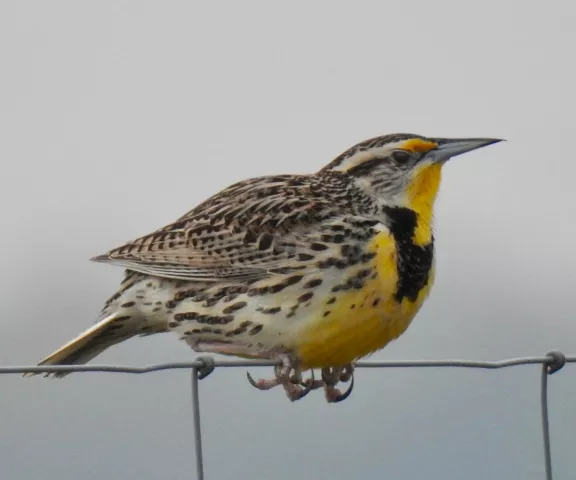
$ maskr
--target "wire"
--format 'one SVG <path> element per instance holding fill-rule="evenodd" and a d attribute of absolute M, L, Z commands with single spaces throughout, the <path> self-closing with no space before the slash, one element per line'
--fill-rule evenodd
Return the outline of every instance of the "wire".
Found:
<path fill-rule="evenodd" d="M 192 376 L 191 394 L 194 429 L 197 480 L 204 480 L 204 473 L 199 392 L 199 381 L 205 378 L 213 372 L 215 368 L 275 366 L 276 362 L 253 360 L 242 360 L 220 361 L 208 356 L 201 356 L 190 362 L 179 362 L 155 364 L 140 367 L 119 365 L 70 365 L 48 366 L 6 366 L 0 367 L 0 374 L 74 372 L 96 372 L 141 374 L 169 370 L 184 369 L 191 370 Z M 492 369 L 496 369 L 527 365 L 542 365 L 540 396 L 542 426 L 546 480 L 553 480 L 550 435 L 548 401 L 548 376 L 562 369 L 566 363 L 576 363 L 576 356 L 566 356 L 561 352 L 553 351 L 544 356 L 512 358 L 496 361 L 475 361 L 455 359 L 437 360 L 375 361 L 360 361 L 355 364 L 355 368 L 411 368 L 434 367 Z"/>

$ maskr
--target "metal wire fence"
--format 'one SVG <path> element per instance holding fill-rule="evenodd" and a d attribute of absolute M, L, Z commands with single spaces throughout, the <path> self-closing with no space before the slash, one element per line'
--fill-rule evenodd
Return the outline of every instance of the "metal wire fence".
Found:
<path fill-rule="evenodd" d="M 275 366 L 274 362 L 246 360 L 219 361 L 209 356 L 201 356 L 190 362 L 167 363 L 138 367 L 111 365 L 46 366 L 10 366 L 0 367 L 0 374 L 31 373 L 72 372 L 106 372 L 140 374 L 165 370 L 184 369 L 190 369 L 192 374 L 191 385 L 192 410 L 193 414 L 197 480 L 204 480 L 204 472 L 199 391 L 199 381 L 205 378 L 217 368 L 230 367 L 254 367 Z M 526 365 L 541 365 L 540 403 L 545 466 L 545 480 L 553 480 L 548 405 L 548 376 L 562 369 L 566 363 L 576 363 L 576 355 L 568 356 L 558 351 L 553 351 L 542 357 L 523 357 L 494 361 L 442 360 L 402 361 L 360 361 L 355 364 L 355 368 L 405 368 L 442 367 L 486 369 L 498 369 Z"/>

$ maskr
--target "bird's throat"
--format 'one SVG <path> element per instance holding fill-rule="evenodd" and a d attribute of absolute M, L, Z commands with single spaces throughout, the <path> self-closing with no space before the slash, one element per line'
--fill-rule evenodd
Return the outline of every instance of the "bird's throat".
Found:
<path fill-rule="evenodd" d="M 441 179 L 441 171 L 442 165 L 438 163 L 423 165 L 413 176 L 407 191 L 408 207 L 417 213 L 417 223 L 413 240 L 415 244 L 421 246 L 429 244 L 432 239 L 432 224 L 434 203 L 436 199 Z"/>

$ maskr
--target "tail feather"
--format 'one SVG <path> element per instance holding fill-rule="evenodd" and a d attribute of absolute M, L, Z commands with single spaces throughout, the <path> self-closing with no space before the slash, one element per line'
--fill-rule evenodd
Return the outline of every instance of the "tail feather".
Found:
<path fill-rule="evenodd" d="M 91 360 L 108 348 L 139 333 L 137 329 L 129 328 L 121 322 L 127 319 L 115 313 L 107 316 L 79 335 L 39 362 L 37 366 L 48 365 L 77 365 L 84 364 Z M 62 378 L 72 372 L 45 373 L 46 377 Z M 32 372 L 23 374 L 23 378 L 40 374 L 39 373 Z"/>

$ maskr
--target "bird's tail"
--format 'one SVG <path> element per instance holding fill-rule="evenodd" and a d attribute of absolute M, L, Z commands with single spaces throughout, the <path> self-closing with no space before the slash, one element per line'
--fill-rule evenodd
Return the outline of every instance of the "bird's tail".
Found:
<path fill-rule="evenodd" d="M 116 313 L 112 313 L 101 320 L 72 340 L 39 362 L 37 366 L 50 365 L 80 365 L 86 363 L 110 347 L 133 336 L 137 335 L 141 333 L 138 328 L 134 328 L 133 321 L 130 317 L 120 316 Z M 62 378 L 72 372 L 57 372 L 53 373 L 45 374 L 46 377 Z M 24 373 L 24 377 L 37 375 L 39 373 Z"/>

